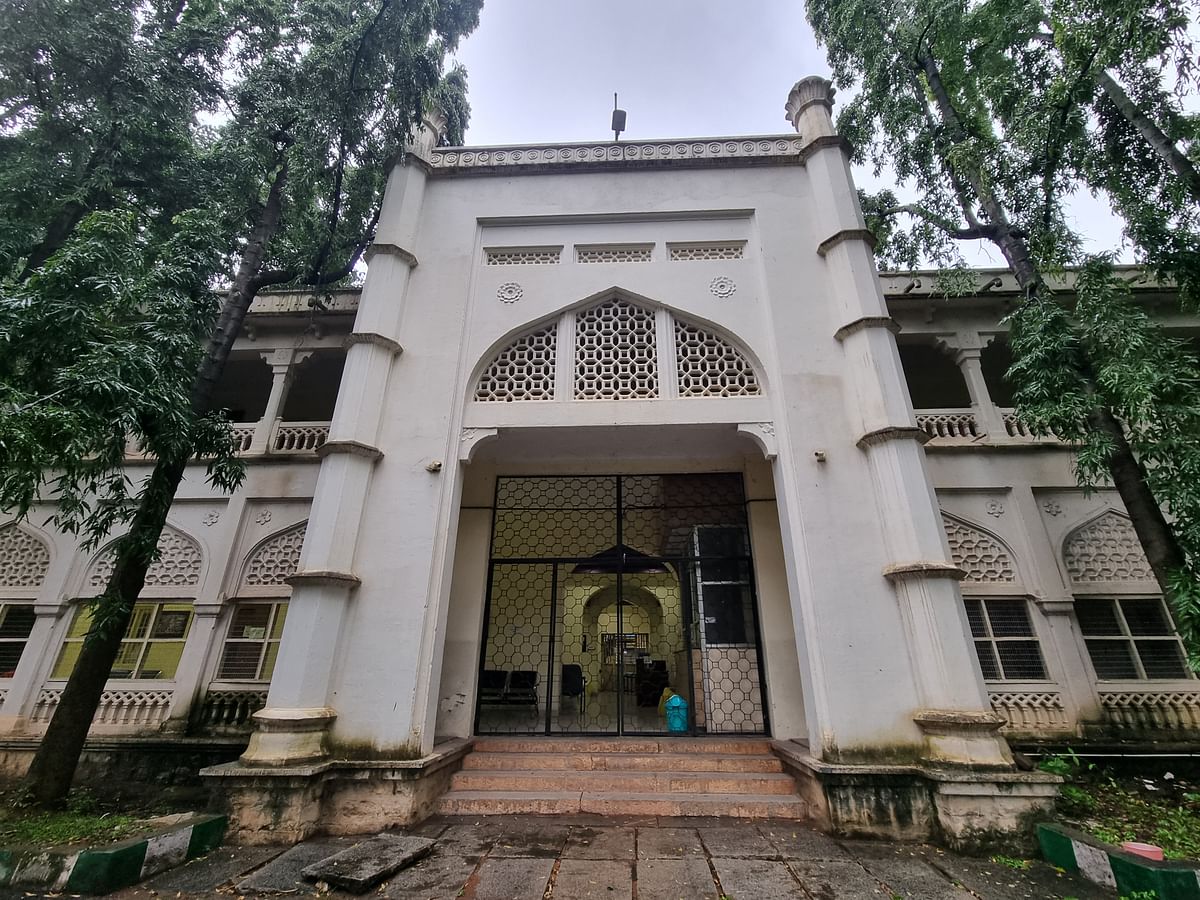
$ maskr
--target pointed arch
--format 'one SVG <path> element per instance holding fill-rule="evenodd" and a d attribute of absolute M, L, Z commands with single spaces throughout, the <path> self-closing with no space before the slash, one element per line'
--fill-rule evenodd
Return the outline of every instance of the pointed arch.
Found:
<path fill-rule="evenodd" d="M 164 526 L 157 545 L 159 555 L 157 560 L 147 569 L 144 587 L 168 587 L 195 586 L 199 584 L 203 560 L 203 555 L 199 544 L 196 540 L 170 524 Z M 115 569 L 114 542 L 106 546 L 95 558 L 89 570 L 85 583 L 90 588 L 104 588 Z"/>
<path fill-rule="evenodd" d="M 290 591 L 286 580 L 298 570 L 300 557 L 307 526 L 306 520 L 269 536 L 257 544 L 248 555 L 238 586 L 238 594 L 245 593 L 249 589 L 269 587 L 282 587 Z"/>
<path fill-rule="evenodd" d="M 955 564 L 967 573 L 963 584 L 1014 584 L 1019 581 L 1013 555 L 1007 544 L 1003 540 L 979 526 L 942 511 L 943 525 Z"/>
<path fill-rule="evenodd" d="M 763 378 L 751 352 L 717 326 L 674 311 L 662 304 L 613 287 L 562 309 L 557 313 L 510 333 L 491 347 L 473 374 L 471 395 L 475 401 L 580 400 L 741 397 L 763 394 Z"/>
<path fill-rule="evenodd" d="M 1073 582 L 1082 583 L 1116 581 L 1154 581 L 1155 577 L 1128 515 L 1109 508 L 1094 516 L 1068 533 L 1063 543 L 1062 556 L 1068 575 Z"/>
<path fill-rule="evenodd" d="M 43 585 L 51 558 L 48 544 L 32 532 L 14 522 L 0 528 L 0 587 L 9 588 L 36 589 Z"/>

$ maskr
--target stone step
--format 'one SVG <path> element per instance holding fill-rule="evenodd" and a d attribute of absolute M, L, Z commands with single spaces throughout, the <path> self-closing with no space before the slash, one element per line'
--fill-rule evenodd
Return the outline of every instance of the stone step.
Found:
<path fill-rule="evenodd" d="M 650 771 L 739 773 L 778 773 L 784 770 L 778 757 L 771 755 L 732 754 L 725 756 L 695 753 L 686 754 L 674 753 L 538 753 L 492 752 L 476 750 L 463 758 L 463 769 L 498 770 Z"/>
<path fill-rule="evenodd" d="M 329 856 L 302 869 L 301 873 L 307 881 L 321 881 L 354 893 L 363 893 L 402 869 L 427 856 L 436 844 L 434 840 L 417 836 L 397 835 L 384 833 Z"/>
<path fill-rule="evenodd" d="M 755 794 L 764 795 L 795 794 L 796 786 L 793 777 L 783 774 L 689 772 L 666 771 L 567 771 L 523 770 L 501 771 L 471 770 L 460 771 L 453 776 L 451 789 L 469 791 L 504 791 L 535 792 L 551 787 L 559 791 L 689 794 Z"/>
<path fill-rule="evenodd" d="M 507 736 L 482 736 L 475 738 L 474 750 L 485 752 L 536 753 L 615 753 L 632 754 L 636 753 L 673 754 L 695 753 L 725 755 L 737 754 L 761 755 L 770 753 L 770 738 L 734 737 L 729 738 L 707 737 L 619 738 L 572 737 L 568 738 Z"/>
<path fill-rule="evenodd" d="M 796 795 L 756 795 L 667 794 L 630 792 L 495 791 L 464 791 L 452 790 L 441 797 L 436 811 L 443 815 L 499 815 L 532 814 L 566 815 L 588 813 L 613 816 L 623 815 L 688 816 L 724 816 L 750 818 L 805 819 L 809 814 L 807 804 Z"/>

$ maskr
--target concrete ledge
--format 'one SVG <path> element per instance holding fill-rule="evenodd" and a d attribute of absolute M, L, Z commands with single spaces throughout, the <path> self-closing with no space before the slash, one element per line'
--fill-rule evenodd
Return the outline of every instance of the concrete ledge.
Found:
<path fill-rule="evenodd" d="M 973 849 L 992 844 L 1020 842 L 1026 834 L 1028 817 L 1049 812 L 1062 779 L 1039 772 L 1022 772 L 1015 770 L 944 768 L 916 763 L 830 763 L 813 757 L 805 744 L 792 741 L 775 741 L 771 748 L 796 780 L 802 797 L 807 801 L 818 826 L 842 836 L 884 838 L 894 840 L 936 840 L 958 849 Z"/>
<path fill-rule="evenodd" d="M 854 333 L 870 328 L 883 328 L 895 334 L 900 332 L 901 328 L 897 322 L 889 316 L 865 316 L 854 320 L 840 327 L 834 334 L 835 340 L 841 342 Z"/>
<path fill-rule="evenodd" d="M 921 444 L 925 444 L 931 440 L 929 434 L 919 427 L 913 426 L 888 426 L 865 433 L 857 440 L 856 445 L 860 449 L 865 450 L 869 447 L 875 446 L 897 440 L 914 440 Z"/>
<path fill-rule="evenodd" d="M 1038 839 L 1044 858 L 1053 865 L 1071 872 L 1076 872 L 1094 883 L 1117 890 L 1120 896 L 1153 896 L 1161 900 L 1200 900 L 1200 861 L 1154 861 L 1130 853 L 1118 847 L 1101 842 L 1078 830 L 1056 824 L 1039 824 L 1037 828 Z"/>
<path fill-rule="evenodd" d="M 234 841 L 248 845 L 300 841 L 316 833 L 343 834 L 376 833 L 385 829 L 414 824 L 431 815 L 474 742 L 467 740 L 456 740 L 437 745 L 431 754 L 415 759 L 386 759 L 372 760 L 328 759 L 309 764 L 273 767 L 233 763 L 210 767 L 199 773 L 209 781 L 229 817 Z"/>
<path fill-rule="evenodd" d="M 382 458 L 384 454 L 380 449 L 362 442 L 353 440 L 329 440 L 316 449 L 315 453 L 318 458 L 324 458 L 329 455 L 344 454 L 359 456 L 374 461 Z"/>
<path fill-rule="evenodd" d="M 38 848 L 0 850 L 0 885 L 16 887 L 41 887 L 74 893 L 105 894 L 137 883 L 153 875 L 209 852 L 221 844 L 228 822 L 224 815 L 187 815 L 147 835 L 95 849 L 61 848 L 45 850 Z"/>

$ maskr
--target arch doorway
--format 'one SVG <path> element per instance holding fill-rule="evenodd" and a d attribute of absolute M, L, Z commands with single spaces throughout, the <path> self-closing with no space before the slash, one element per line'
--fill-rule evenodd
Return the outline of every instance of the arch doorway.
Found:
<path fill-rule="evenodd" d="M 765 733 L 767 729 L 750 550 L 741 475 L 706 475 L 510 477 L 498 479 L 489 585 L 476 705 L 476 733 L 671 734 L 661 703 L 667 690 L 687 702 L 686 733 Z"/>

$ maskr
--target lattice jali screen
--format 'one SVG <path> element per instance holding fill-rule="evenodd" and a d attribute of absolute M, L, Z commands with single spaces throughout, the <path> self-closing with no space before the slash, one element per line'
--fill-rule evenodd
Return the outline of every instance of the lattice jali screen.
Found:
<path fill-rule="evenodd" d="M 533 248 L 497 248 L 485 249 L 485 264 L 489 266 L 532 265 L 552 265 L 560 263 L 561 253 L 561 247 L 537 247 Z"/>
<path fill-rule="evenodd" d="M 968 583 L 1012 583 L 1016 581 L 1016 572 L 1010 555 L 1000 542 L 981 530 L 975 529 L 943 514 L 943 524 L 955 564 L 967 573 L 964 581 Z"/>
<path fill-rule="evenodd" d="M 674 325 L 679 397 L 719 397 L 752 396 L 760 393 L 758 381 L 750 363 L 740 351 L 712 332 L 676 319 Z"/>
<path fill-rule="evenodd" d="M 642 246 L 606 246 L 576 247 L 576 261 L 583 264 L 600 263 L 627 263 L 650 262 L 652 258 L 652 244 Z"/>
<path fill-rule="evenodd" d="M 200 547 L 195 541 L 169 526 L 163 530 L 158 542 L 159 557 L 148 569 L 144 584 L 148 587 L 171 586 L 192 586 L 199 583 L 202 559 Z M 106 550 L 93 564 L 87 583 L 91 587 L 105 587 L 115 567 L 115 559 L 111 550 Z"/>
<path fill-rule="evenodd" d="M 253 552 L 247 562 L 242 582 L 242 586 L 263 586 L 284 585 L 287 579 L 298 570 L 301 551 L 306 530 L 307 521 L 274 536 L 258 546 Z"/>
<path fill-rule="evenodd" d="M 1200 691 L 1141 692 L 1137 691 L 1122 692 L 1103 692 L 1099 695 L 1102 709 L 1108 723 L 1118 728 L 1128 729 L 1169 730 L 1200 730 Z"/>
<path fill-rule="evenodd" d="M 517 339 L 497 355 L 481 375 L 475 391 L 475 399 L 481 401 L 554 400 L 557 325 L 551 325 Z"/>
<path fill-rule="evenodd" d="M 1079 529 L 1069 537 L 1064 548 L 1064 560 L 1071 579 L 1077 582 L 1129 581 L 1152 581 L 1154 576 L 1131 523 L 1127 518 L 1115 512 L 1110 511 Z"/>
<path fill-rule="evenodd" d="M 668 250 L 669 260 L 674 261 L 731 260 L 742 259 L 744 255 L 744 242 L 717 242 L 715 243 L 669 245 Z"/>
<path fill-rule="evenodd" d="M 612 299 L 579 312 L 576 317 L 574 397 L 583 400 L 651 399 L 659 396 L 655 317 L 653 312 L 621 299 Z"/>
<path fill-rule="evenodd" d="M 50 556 L 47 548 L 39 538 L 13 524 L 0 529 L 0 586 L 12 588 L 37 588 L 42 584 L 50 562 Z"/>
<path fill-rule="evenodd" d="M 173 694 L 173 690 L 105 690 L 102 695 L 92 725 L 141 726 L 157 726 L 167 719 Z M 32 722 L 47 722 L 51 719 L 61 700 L 62 690 L 44 688 L 40 693 L 31 716 Z"/>

